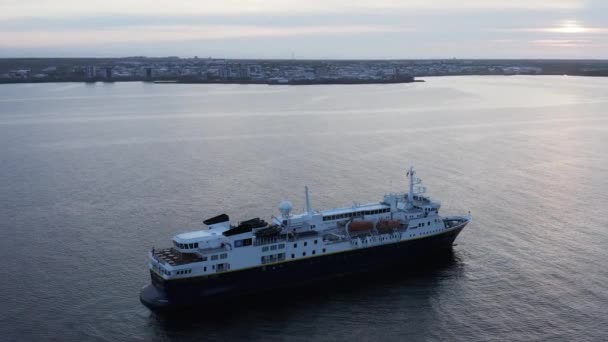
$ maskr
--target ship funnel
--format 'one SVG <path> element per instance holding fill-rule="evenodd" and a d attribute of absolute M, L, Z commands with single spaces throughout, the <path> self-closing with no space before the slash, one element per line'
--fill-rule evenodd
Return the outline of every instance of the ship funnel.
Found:
<path fill-rule="evenodd" d="M 280 203 L 278 208 L 281 213 L 283 218 L 286 219 L 290 216 L 290 213 L 292 209 L 292 203 L 288 201 L 284 201 Z"/>

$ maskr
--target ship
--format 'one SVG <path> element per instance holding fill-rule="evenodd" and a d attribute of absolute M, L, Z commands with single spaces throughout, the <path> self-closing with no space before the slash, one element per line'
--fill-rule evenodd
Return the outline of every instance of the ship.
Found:
<path fill-rule="evenodd" d="M 279 213 L 268 221 L 258 217 L 232 224 L 228 215 L 224 213 L 203 221 L 203 229 L 174 235 L 171 247 L 149 250 L 147 261 L 152 281 L 140 290 L 140 301 L 152 311 L 157 312 L 192 308 L 211 303 L 291 287 L 318 284 L 323 281 L 380 270 L 394 271 L 446 251 L 451 251 L 456 237 L 472 219 L 471 215 L 439 216 L 440 202 L 426 196 L 426 189 L 412 166 L 405 173 L 409 180 L 409 191 L 385 194 L 379 202 L 318 211 L 311 208 L 308 187 L 305 187 L 305 208 L 302 213 L 293 214 L 291 201 L 282 201 L 278 207 Z"/>

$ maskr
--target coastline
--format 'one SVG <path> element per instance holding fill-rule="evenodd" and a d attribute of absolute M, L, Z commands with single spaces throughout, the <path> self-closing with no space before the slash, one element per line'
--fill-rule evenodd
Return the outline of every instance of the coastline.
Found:
<path fill-rule="evenodd" d="M 370 84 L 391 84 L 406 83 L 425 82 L 423 80 L 412 78 L 405 78 L 382 80 L 337 79 L 317 80 L 287 80 L 283 81 L 269 80 L 246 80 L 242 79 L 238 80 L 207 80 L 183 78 L 179 79 L 155 79 L 151 80 L 139 78 L 119 79 L 99 79 L 87 80 L 66 78 L 48 79 L 20 79 L 0 80 L 0 84 L 19 84 L 42 83 L 87 83 L 92 84 L 97 83 L 142 82 L 158 84 L 231 84 L 254 85 L 347 85 Z"/>

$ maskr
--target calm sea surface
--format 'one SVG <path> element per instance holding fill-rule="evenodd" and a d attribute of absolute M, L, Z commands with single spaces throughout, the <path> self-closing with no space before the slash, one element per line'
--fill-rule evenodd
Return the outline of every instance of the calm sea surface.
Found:
<path fill-rule="evenodd" d="M 0 337 L 2 341 L 68 340 L 145 341 L 253 340 L 321 340 L 526 341 L 537 340 L 595 341 L 608 340 L 608 79 L 565 77 L 455 77 L 427 79 L 426 83 L 395 85 L 325 86 L 159 85 L 141 83 L 0 85 Z M 236 221 L 258 216 L 271 217 L 280 201 L 289 198 L 297 209 L 303 206 L 303 185 L 309 185 L 313 207 L 319 209 L 380 200 L 385 192 L 406 190 L 405 167 L 414 164 L 432 196 L 442 201 L 443 214 L 462 214 L 470 210 L 475 220 L 460 234 L 451 259 L 421 271 L 394 269 L 395 275 L 337 286 L 312 288 L 310 292 L 217 308 L 200 307 L 199 312 L 178 319 L 154 316 L 138 302 L 139 289 L 150 281 L 144 258 L 150 248 L 168 246 L 173 234 L 199 228 L 203 219 L 226 211 Z"/>

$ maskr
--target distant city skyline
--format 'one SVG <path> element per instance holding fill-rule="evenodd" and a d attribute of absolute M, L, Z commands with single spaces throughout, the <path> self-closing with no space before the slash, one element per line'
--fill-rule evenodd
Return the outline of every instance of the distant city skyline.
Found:
<path fill-rule="evenodd" d="M 149 1 L 108 0 L 101 2 L 62 0 L 3 0 L 0 6 L 0 57 L 113 57 L 137 55 L 157 56 L 249 58 L 356 59 L 462 58 L 573 58 L 608 59 L 608 2 L 597 0 L 474 0 L 470 1 L 430 0 L 393 1 L 389 0 L 363 1 L 329 0 L 252 0 L 248 1 L 230 0 L 217 1 L 197 0 L 174 1 L 166 0 Z"/>

